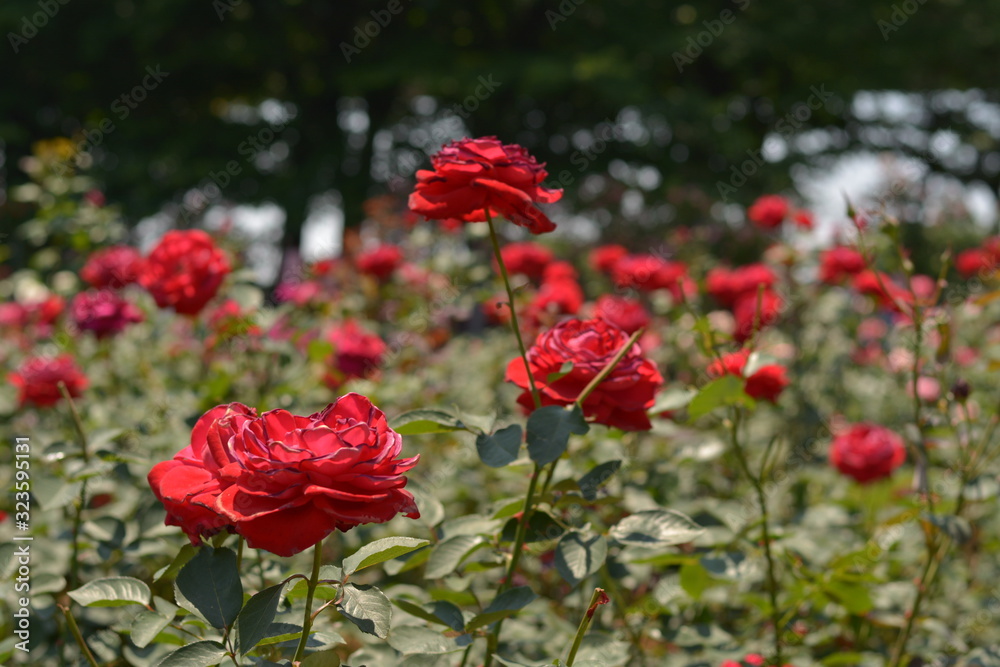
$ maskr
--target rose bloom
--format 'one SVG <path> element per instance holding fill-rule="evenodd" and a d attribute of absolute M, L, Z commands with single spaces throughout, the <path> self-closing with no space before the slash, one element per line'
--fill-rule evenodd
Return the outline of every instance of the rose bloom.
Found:
<path fill-rule="evenodd" d="M 618 261 L 625 257 L 629 254 L 627 249 L 623 246 L 615 244 L 609 244 L 600 246 L 592 250 L 589 256 L 589 262 L 592 268 L 600 273 L 610 274 L 613 270 Z"/>
<path fill-rule="evenodd" d="M 383 244 L 358 256 L 356 262 L 359 271 L 365 274 L 371 275 L 382 281 L 387 280 L 392 274 L 403 262 L 403 253 L 397 246 L 389 244 Z"/>
<path fill-rule="evenodd" d="M 902 438 L 894 432 L 882 426 L 866 423 L 859 423 L 850 426 L 833 439 L 829 455 L 831 463 L 842 473 L 853 478 L 861 483 L 867 483 L 887 477 L 906 460 L 906 452 Z"/>
<path fill-rule="evenodd" d="M 733 313 L 736 326 L 733 337 L 739 342 L 743 342 L 749 339 L 756 330 L 760 330 L 776 322 L 784 306 L 784 300 L 777 293 L 770 290 L 765 290 L 761 293 L 748 293 L 740 297 L 733 307 Z"/>
<path fill-rule="evenodd" d="M 856 275 L 866 269 L 866 263 L 862 254 L 853 248 L 840 246 L 823 251 L 820 256 L 819 280 L 827 284 L 838 284 L 848 277 Z"/>
<path fill-rule="evenodd" d="M 18 329 L 23 329 L 30 326 L 38 327 L 38 334 L 45 335 L 51 331 L 55 322 L 63 312 L 65 308 L 65 302 L 59 295 L 49 295 L 43 299 L 31 301 L 25 303 L 11 302 L 0 305 L 0 326 Z"/>
<path fill-rule="evenodd" d="M 572 405 L 591 380 L 603 370 L 628 340 L 628 335 L 620 329 L 600 319 L 583 320 L 571 319 L 562 322 L 540 335 L 526 356 L 543 405 Z M 582 406 L 585 417 L 599 423 L 629 431 L 650 430 L 651 424 L 646 412 L 654 403 L 654 395 L 663 383 L 663 379 L 654 362 L 644 357 L 639 345 L 633 345 L 612 371 L 585 400 Z M 519 356 L 508 364 L 505 379 L 525 389 L 517 402 L 529 411 L 535 409 L 524 361 Z M 549 377 L 560 373 L 567 361 L 573 365 L 569 373 L 550 382 Z"/>
<path fill-rule="evenodd" d="M 685 264 L 666 260 L 658 256 L 650 254 L 628 255 L 614 265 L 612 272 L 612 280 L 618 288 L 632 288 L 646 292 L 674 287 L 680 280 L 686 276 L 687 268 Z"/>
<path fill-rule="evenodd" d="M 143 312 L 135 305 L 122 297 L 115 291 L 105 289 L 100 291 L 90 290 L 76 294 L 71 303 L 71 313 L 73 321 L 80 330 L 93 332 L 97 338 L 102 339 L 120 333 L 129 325 L 144 321 Z"/>
<path fill-rule="evenodd" d="M 760 227 L 766 229 L 770 229 L 780 226 L 789 213 L 789 203 L 785 198 L 778 195 L 766 195 L 757 199 L 749 208 L 747 212 L 748 218 Z"/>
<path fill-rule="evenodd" d="M 812 212 L 802 209 L 795 212 L 792 217 L 795 224 L 802 229 L 811 230 L 814 226 L 814 218 Z"/>
<path fill-rule="evenodd" d="M 88 385 L 88 381 L 71 356 L 64 354 L 53 358 L 37 357 L 26 359 L 17 370 L 8 376 L 9 381 L 19 390 L 19 403 L 21 407 L 31 404 L 40 407 L 52 406 L 62 398 L 59 386 L 60 382 L 64 383 L 70 396 L 77 398 Z"/>
<path fill-rule="evenodd" d="M 553 251 L 540 244 L 528 241 L 508 244 L 501 249 L 501 256 L 507 270 L 510 274 L 522 274 L 534 281 L 540 280 L 546 268 L 554 259 Z M 498 269 L 494 258 L 494 267 Z"/>
<path fill-rule="evenodd" d="M 195 315 L 214 297 L 231 268 L 225 253 L 215 245 L 213 239 L 203 230 L 174 230 L 166 233 L 144 262 L 139 281 L 144 288 L 151 293 L 160 308 L 173 308 L 178 314 Z"/>
<path fill-rule="evenodd" d="M 902 305 L 913 303 L 913 295 L 906 289 L 898 285 L 885 273 L 873 271 L 869 269 L 858 274 L 854 277 L 853 286 L 856 291 L 862 294 L 873 296 L 884 307 L 900 312 Z"/>
<path fill-rule="evenodd" d="M 756 400 L 765 400 L 776 403 L 780 395 L 789 383 L 786 374 L 786 369 L 780 365 L 770 364 L 761 367 L 748 377 L 745 377 L 744 388 L 745 393 Z M 750 355 L 750 350 L 742 350 L 726 355 L 712 362 L 707 369 L 709 377 L 716 378 L 729 374 L 744 379 L 744 370 Z"/>
<path fill-rule="evenodd" d="M 560 314 L 576 314 L 582 306 L 585 299 L 583 291 L 579 284 L 575 280 L 566 278 L 556 278 L 558 279 L 544 281 L 530 304 L 529 309 L 545 312 Z"/>
<path fill-rule="evenodd" d="M 139 252 L 132 247 L 123 245 L 105 248 L 91 254 L 80 273 L 82 279 L 96 289 L 112 288 L 121 288 L 127 285 L 138 281 L 142 266 L 143 260 Z"/>
<path fill-rule="evenodd" d="M 416 172 L 417 184 L 409 199 L 409 209 L 429 219 L 457 218 L 465 222 L 482 222 L 487 220 L 487 210 L 490 217 L 502 216 L 535 234 L 553 231 L 556 225 L 534 204 L 557 202 L 562 196 L 562 190 L 547 189 L 541 185 L 547 175 L 544 164 L 539 164 L 522 146 L 502 144 L 495 136 L 450 142 L 431 158 L 432 170 L 420 170 Z"/>
<path fill-rule="evenodd" d="M 594 313 L 595 317 L 602 319 L 616 326 L 629 334 L 648 326 L 651 320 L 651 316 L 640 301 L 623 296 L 608 294 L 600 296 L 596 303 Z"/>
<path fill-rule="evenodd" d="M 333 390 L 351 378 L 365 377 L 380 366 L 387 351 L 387 345 L 380 337 L 361 328 L 355 320 L 347 320 L 341 325 L 331 330 L 326 339 L 334 345 L 334 352 L 328 363 L 331 368 L 324 378 L 325 384 Z"/>
<path fill-rule="evenodd" d="M 772 269 L 762 263 L 755 263 L 732 269 L 718 267 L 710 270 L 706 276 L 706 291 L 722 305 L 731 309 L 739 299 L 749 294 L 755 295 L 761 286 L 768 289 L 774 286 L 778 280 L 777 276 Z"/>
<path fill-rule="evenodd" d="M 167 510 L 167 524 L 181 527 L 193 544 L 225 528 L 244 537 L 250 547 L 263 549 L 285 558 L 315 545 L 335 530 L 347 531 L 360 524 L 387 522 L 399 513 L 419 519 L 419 512 L 412 494 L 404 490 L 407 480 L 402 474 L 415 466 L 419 457 L 399 459 L 403 438 L 389 427 L 384 414 L 365 397 L 351 392 L 312 416 L 298 416 L 281 409 L 260 414 L 239 402 L 213 408 L 195 424 L 190 444 L 170 461 L 158 463 L 149 473 L 148 482 Z"/>
<path fill-rule="evenodd" d="M 993 273 L 997 267 L 996 257 L 990 252 L 982 248 L 975 248 L 963 251 L 957 255 L 955 262 L 956 269 L 964 278 L 968 279 L 982 273 L 984 276 Z"/>

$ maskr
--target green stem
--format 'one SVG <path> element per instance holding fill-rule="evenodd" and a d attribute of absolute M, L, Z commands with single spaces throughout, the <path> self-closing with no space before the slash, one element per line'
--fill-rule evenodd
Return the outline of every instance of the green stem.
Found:
<path fill-rule="evenodd" d="M 80 495 L 76 503 L 72 527 L 72 551 L 68 584 L 70 589 L 78 587 L 81 583 L 79 577 L 80 552 L 79 537 L 82 525 L 82 514 L 86 506 L 87 482 L 85 478 L 81 483 Z M 73 424 L 78 436 L 83 460 L 85 465 L 89 463 L 90 459 L 88 441 L 84 427 L 79 413 L 65 383 L 61 381 L 57 384 L 60 392 L 69 405 Z"/>
<path fill-rule="evenodd" d="M 580 623 L 566 662 L 566 667 L 572 667 L 583 639 L 591 623 L 594 611 L 597 605 L 599 600 L 604 593 L 603 589 L 595 588 L 594 592 L 587 609 Z"/>
<path fill-rule="evenodd" d="M 516 310 L 513 290 L 511 286 L 507 270 L 502 257 L 499 242 L 491 215 L 488 209 L 484 209 L 488 224 L 491 241 L 495 257 L 497 261 L 508 298 L 511 317 L 511 326 L 516 338 L 529 382 L 531 393 L 536 409 L 541 407 L 541 398 L 536 385 L 527 356 L 527 351 L 521 335 Z"/>
<path fill-rule="evenodd" d="M 643 332 L 642 328 L 633 333 L 626 343 L 620 348 L 614 357 L 588 384 L 576 399 L 575 404 L 582 409 L 583 404 L 589 396 L 611 373 L 624 356 L 630 351 Z"/>
<path fill-rule="evenodd" d="M 312 571 L 308 584 L 303 621 L 303 625 L 302 634 L 297 648 L 293 658 L 293 662 L 302 660 L 312 625 L 312 618 L 311 613 L 315 592 L 319 579 L 319 573 L 322 562 L 322 548 L 323 542 L 322 540 L 314 546 L 314 554 Z"/>
<path fill-rule="evenodd" d="M 75 620 L 68 607 L 60 604 L 59 607 L 63 613 L 67 621 L 70 632 L 79 646 L 89 664 L 93 667 L 99 667 L 98 663 L 85 641 Z"/>

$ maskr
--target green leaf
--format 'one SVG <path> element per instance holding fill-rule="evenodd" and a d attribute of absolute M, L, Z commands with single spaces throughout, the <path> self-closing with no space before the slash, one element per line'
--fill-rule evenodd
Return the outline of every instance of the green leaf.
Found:
<path fill-rule="evenodd" d="M 347 583 L 343 589 L 343 596 L 337 607 L 343 615 L 363 632 L 374 635 L 382 639 L 386 639 L 389 632 L 391 620 L 391 604 L 386 596 L 379 589 L 372 586 L 358 586 L 352 583 Z"/>
<path fill-rule="evenodd" d="M 570 434 L 581 435 L 587 433 L 589 428 L 578 406 L 574 405 L 569 409 L 558 406 L 549 406 L 536 409 L 529 417 L 527 423 L 527 439 L 529 455 L 537 464 L 544 465 L 556 460 L 567 450 Z"/>
<path fill-rule="evenodd" d="M 498 468 L 506 466 L 517 458 L 520 450 L 523 434 L 521 426 L 517 424 L 513 424 L 490 435 L 481 434 L 476 437 L 476 448 L 482 462 L 491 467 Z"/>
<path fill-rule="evenodd" d="M 971 537 L 971 527 L 968 521 L 964 518 L 953 515 L 934 515 L 923 513 L 921 518 L 935 526 L 951 538 L 958 544 L 962 544 L 968 541 Z"/>
<path fill-rule="evenodd" d="M 69 597 L 81 605 L 91 607 L 109 607 L 136 604 L 148 605 L 151 597 L 151 591 L 145 583 L 137 579 L 129 577 L 111 577 L 92 581 L 68 593 Z"/>
<path fill-rule="evenodd" d="M 177 588 L 183 595 L 213 627 L 222 628 L 230 626 L 239 614 L 242 607 L 243 593 L 235 552 L 227 548 L 202 547 L 199 551 L 179 572 L 176 581 Z"/>
<path fill-rule="evenodd" d="M 154 586 L 166 580 L 173 579 L 183 566 L 198 553 L 198 548 L 188 543 L 183 546 L 170 564 L 155 574 Z"/>
<path fill-rule="evenodd" d="M 551 384 L 571 373 L 574 367 L 573 363 L 570 361 L 565 361 L 558 371 L 549 373 L 546 378 L 546 384 Z"/>
<path fill-rule="evenodd" d="M 282 583 L 267 588 L 251 597 L 236 618 L 233 629 L 235 651 L 241 656 L 246 655 L 266 634 L 275 616 L 280 598 L 286 584 Z"/>
<path fill-rule="evenodd" d="M 454 640 L 443 636 L 441 632 L 422 626 L 404 626 L 393 629 L 387 640 L 390 646 L 405 655 L 418 654 L 443 654 L 461 650 Z"/>
<path fill-rule="evenodd" d="M 154 611 L 144 610 L 138 614 L 131 624 L 130 631 L 131 641 L 139 648 L 144 648 L 162 631 L 172 622 L 173 617 L 166 616 Z"/>
<path fill-rule="evenodd" d="M 434 546 L 429 556 L 424 576 L 428 579 L 434 579 L 443 577 L 452 573 L 471 552 L 488 544 L 488 539 L 482 535 L 458 535 L 444 540 Z"/>
<path fill-rule="evenodd" d="M 343 573 L 349 576 L 362 569 L 393 559 L 411 552 L 430 544 L 429 540 L 410 537 L 391 537 L 375 541 L 363 546 L 343 561 Z"/>
<path fill-rule="evenodd" d="M 401 435 L 412 435 L 448 432 L 460 430 L 468 430 L 464 423 L 450 413 L 441 410 L 429 409 L 419 409 L 407 412 L 399 416 L 394 420 L 393 429 Z"/>
<path fill-rule="evenodd" d="M 691 401 L 688 407 L 689 420 L 693 421 L 711 412 L 719 407 L 741 405 L 752 408 L 754 401 L 744 392 L 744 382 L 741 378 L 731 375 L 726 375 L 705 385 Z"/>
<path fill-rule="evenodd" d="M 872 609 L 873 602 L 867 589 L 862 585 L 837 580 L 833 580 L 824 584 L 823 588 L 826 593 L 845 608 L 850 613 L 854 615 L 863 615 Z"/>
<path fill-rule="evenodd" d="M 536 509 L 530 516 L 525 536 L 525 543 L 532 543 L 557 539 L 564 534 L 565 530 L 561 524 L 550 514 L 544 510 Z M 516 530 L 520 519 L 511 517 L 507 522 L 502 530 L 500 540 L 504 542 L 514 542 L 516 538 Z"/>
<path fill-rule="evenodd" d="M 653 406 L 646 412 L 656 415 L 666 411 L 672 411 L 681 409 L 688 405 L 698 393 L 695 389 L 670 389 L 659 394 Z"/>
<path fill-rule="evenodd" d="M 609 536 L 622 544 L 641 546 L 666 546 L 682 544 L 690 542 L 703 533 L 704 529 L 687 516 L 674 510 L 657 509 L 641 511 L 624 518 L 609 531 Z"/>
<path fill-rule="evenodd" d="M 393 604 L 410 614 L 433 623 L 444 625 L 456 631 L 464 631 L 464 618 L 460 608 L 452 602 L 440 600 L 421 605 L 406 600 L 394 599 Z"/>
<path fill-rule="evenodd" d="M 226 655 L 226 649 L 222 644 L 216 641 L 200 641 L 182 647 L 165 656 L 155 667 L 208 667 L 218 664 Z"/>
<path fill-rule="evenodd" d="M 581 492 L 585 499 L 590 500 L 594 500 L 597 496 L 597 490 L 615 475 L 622 465 L 622 460 L 612 460 L 600 464 L 584 475 L 578 482 Z"/>
<path fill-rule="evenodd" d="M 479 614 L 469 621 L 466 627 L 466 632 L 471 632 L 475 629 L 489 625 L 499 620 L 513 615 L 536 599 L 536 595 L 528 586 L 520 586 L 501 593 Z"/>
<path fill-rule="evenodd" d="M 679 582 L 684 591 L 695 600 L 699 600 L 704 590 L 717 584 L 704 567 L 699 563 L 687 563 L 681 566 L 679 577 Z"/>
<path fill-rule="evenodd" d="M 311 654 L 307 656 L 299 663 L 299 667 L 340 667 L 341 661 L 339 654 L 336 650 L 331 649 Z"/>
<path fill-rule="evenodd" d="M 555 565 L 558 572 L 570 585 L 574 587 L 587 577 L 597 572 L 604 565 L 607 555 L 607 541 L 603 536 L 589 531 L 574 531 L 564 535 L 560 540 L 555 552 Z"/>

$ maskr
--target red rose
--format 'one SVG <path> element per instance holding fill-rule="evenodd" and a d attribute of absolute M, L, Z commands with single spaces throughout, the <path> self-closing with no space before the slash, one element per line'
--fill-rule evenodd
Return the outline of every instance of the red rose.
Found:
<path fill-rule="evenodd" d="M 814 219 L 812 213 L 807 210 L 799 210 L 794 213 L 793 218 L 794 223 L 800 228 L 810 230 L 814 227 Z"/>
<path fill-rule="evenodd" d="M 585 299 L 583 291 L 579 284 L 574 279 L 562 278 L 547 280 L 543 282 L 528 309 L 544 312 L 554 312 L 558 314 L 576 314 L 582 306 Z"/>
<path fill-rule="evenodd" d="M 630 255 L 619 260 L 614 266 L 612 272 L 612 279 L 618 288 L 631 288 L 647 292 L 659 289 L 669 289 L 674 286 L 686 275 L 687 269 L 685 264 L 666 260 L 658 256 L 650 254 Z"/>
<path fill-rule="evenodd" d="M 387 280 L 397 268 L 403 263 L 403 253 L 397 246 L 389 244 L 383 244 L 358 256 L 356 262 L 359 271 L 375 277 L 379 280 Z"/>
<path fill-rule="evenodd" d="M 746 293 L 738 299 L 733 308 L 733 314 L 736 322 L 735 339 L 741 343 L 749 339 L 755 332 L 775 323 L 784 306 L 784 300 L 775 291 L 765 290 L 759 294 L 755 293 Z"/>
<path fill-rule="evenodd" d="M 324 381 L 330 389 L 335 389 L 349 379 L 356 377 L 365 377 L 380 365 L 387 350 L 387 345 L 379 336 L 365 331 L 354 320 L 348 320 L 341 325 L 331 330 L 326 338 L 334 345 L 334 353 L 329 363 L 332 367 L 329 373 L 324 377 Z"/>
<path fill-rule="evenodd" d="M 160 308 L 173 308 L 178 314 L 195 315 L 214 297 L 231 268 L 224 252 L 215 245 L 212 239 L 206 232 L 199 230 L 174 230 L 166 233 L 144 262 L 139 281 L 145 289 L 151 293 Z"/>
<path fill-rule="evenodd" d="M 120 333 L 129 325 L 143 321 L 144 315 L 139 308 L 112 290 L 105 289 L 100 291 L 89 290 L 76 295 L 71 304 L 71 313 L 75 324 L 80 330 L 91 331 L 100 339 Z"/>
<path fill-rule="evenodd" d="M 854 276 L 854 289 L 860 293 L 875 297 L 882 306 L 900 312 L 901 305 L 913 303 L 913 296 L 909 291 L 895 283 L 887 274 L 868 269 Z"/>
<path fill-rule="evenodd" d="M 855 275 L 865 270 L 866 263 L 862 254 L 853 248 L 840 246 L 828 249 L 820 255 L 819 279 L 823 282 L 829 284 L 839 284 L 844 278 Z"/>
<path fill-rule="evenodd" d="M 19 402 L 22 407 L 29 404 L 41 407 L 52 406 L 62 398 L 59 386 L 60 381 L 64 383 L 71 397 L 78 397 L 88 385 L 88 381 L 71 356 L 65 354 L 54 358 L 35 357 L 26 360 L 16 371 L 8 376 L 9 381 L 19 390 Z"/>
<path fill-rule="evenodd" d="M 747 212 L 748 218 L 762 228 L 771 229 L 780 226 L 789 213 L 789 205 L 786 199 L 778 195 L 766 195 L 757 199 L 750 207 Z"/>
<path fill-rule="evenodd" d="M 628 251 L 624 246 L 611 244 L 600 246 L 591 251 L 589 258 L 590 265 L 597 271 L 603 273 L 610 274 L 613 270 L 618 261 L 629 255 Z"/>
<path fill-rule="evenodd" d="M 765 400 L 775 403 L 785 387 L 789 384 L 784 367 L 772 364 L 760 367 L 753 374 L 745 378 L 744 387 L 745 393 L 756 400 Z M 717 378 L 727 374 L 743 378 L 745 367 L 750 355 L 750 351 L 745 349 L 725 355 L 711 363 L 707 368 L 707 372 L 710 377 Z"/>
<path fill-rule="evenodd" d="M 319 413 L 306 417 L 275 409 L 257 417 L 255 411 L 237 403 L 215 408 L 196 423 L 191 444 L 171 461 L 157 464 L 149 474 L 149 482 L 168 510 L 168 525 L 181 525 L 194 543 L 199 543 L 201 535 L 227 527 L 246 538 L 248 545 L 287 557 L 311 547 L 335 530 L 347 531 L 360 524 L 387 522 L 400 512 L 414 519 L 420 516 L 412 495 L 404 490 L 407 480 L 402 474 L 412 468 L 419 458 L 399 459 L 403 439 L 389 427 L 383 413 L 365 397 L 354 393 L 345 395 Z"/>
<path fill-rule="evenodd" d="M 93 287 L 100 289 L 107 288 L 121 288 L 127 285 L 138 281 L 142 263 L 142 257 L 137 250 L 129 246 L 112 246 L 93 253 L 88 259 L 81 271 L 81 278 Z"/>
<path fill-rule="evenodd" d="M 626 332 L 600 319 L 582 320 L 573 319 L 562 322 L 542 334 L 528 352 L 528 362 L 543 405 L 569 405 L 575 402 L 589 382 L 603 370 L 628 340 Z M 663 378 L 653 362 L 644 357 L 638 345 L 633 345 L 612 371 L 585 400 L 582 407 L 585 416 L 599 423 L 629 431 L 649 430 L 652 426 L 645 411 L 653 405 L 655 393 L 663 383 Z M 526 390 L 517 400 L 529 412 L 534 406 L 524 360 L 519 357 L 509 362 L 505 379 Z M 573 364 L 570 372 L 550 382 L 548 378 L 560 375 L 566 362 Z"/>
<path fill-rule="evenodd" d="M 540 280 L 546 268 L 554 259 L 553 251 L 535 242 L 518 242 L 505 245 L 501 250 L 501 256 L 509 274 L 522 274 L 534 281 Z M 494 258 L 494 267 L 498 269 Z"/>
<path fill-rule="evenodd" d="M 751 294 L 755 296 L 761 286 L 768 289 L 774 286 L 777 282 L 777 276 L 767 265 L 756 263 L 732 269 L 721 267 L 710 270 L 706 277 L 706 290 L 722 305 L 731 309 L 739 299 Z"/>
<path fill-rule="evenodd" d="M 853 425 L 835 437 L 831 445 L 830 454 L 830 461 L 840 472 L 853 478 L 859 482 L 866 483 L 887 477 L 906 460 L 905 448 L 902 438 L 894 432 L 884 427 L 868 423 L 859 423 Z"/>
<path fill-rule="evenodd" d="M 597 300 L 594 315 L 612 324 L 630 334 L 649 325 L 651 317 L 641 302 L 627 297 L 609 294 L 603 295 Z"/>
<path fill-rule="evenodd" d="M 959 253 L 955 261 L 955 266 L 958 272 L 966 279 L 971 278 L 981 273 L 985 275 L 991 273 L 996 270 L 997 266 L 996 259 L 992 253 L 983 248 L 973 248 Z"/>
<path fill-rule="evenodd" d="M 417 185 L 409 200 L 409 209 L 429 219 L 457 218 L 465 222 L 482 222 L 487 220 L 487 208 L 491 217 L 502 216 L 535 234 L 552 231 L 556 226 L 533 204 L 556 202 L 562 197 L 562 191 L 545 188 L 541 184 L 547 175 L 544 164 L 539 164 L 523 147 L 503 144 L 494 137 L 450 142 L 431 158 L 433 170 L 420 170 L 416 173 Z"/>

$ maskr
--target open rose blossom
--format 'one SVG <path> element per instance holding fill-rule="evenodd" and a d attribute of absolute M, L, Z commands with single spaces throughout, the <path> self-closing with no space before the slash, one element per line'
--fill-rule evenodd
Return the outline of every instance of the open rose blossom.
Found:
<path fill-rule="evenodd" d="M 383 523 L 402 513 L 411 518 L 420 518 L 413 495 L 403 489 L 408 481 L 402 474 L 414 467 L 419 457 L 399 459 L 403 438 L 389 427 L 384 414 L 365 397 L 351 392 L 312 416 L 298 416 L 281 409 L 259 414 L 239 402 L 211 409 L 195 424 L 190 444 L 169 461 L 159 463 L 149 472 L 148 482 L 167 510 L 167 525 L 180 526 L 196 546 L 202 539 L 225 528 L 244 537 L 249 545 L 287 558 L 312 546 L 335 530 L 347 531 L 360 524 Z"/>
<path fill-rule="evenodd" d="M 383 244 L 358 256 L 356 262 L 358 270 L 365 274 L 371 275 L 382 281 L 386 281 L 403 262 L 403 253 L 397 246 L 390 244 Z"/>
<path fill-rule="evenodd" d="M 511 274 L 523 274 L 535 282 L 540 280 L 548 265 L 554 261 L 554 254 L 550 249 L 538 243 L 528 242 L 517 242 L 508 244 L 502 248 L 501 255 L 507 271 Z M 494 266 L 499 273 L 499 268 L 494 258 Z"/>
<path fill-rule="evenodd" d="M 107 289 L 91 290 L 77 294 L 71 302 L 71 312 L 74 323 L 81 331 L 91 331 L 99 340 L 120 333 L 129 325 L 143 321 L 144 317 L 142 311 L 135 305 L 120 296 L 117 292 Z"/>
<path fill-rule="evenodd" d="M 19 391 L 19 404 L 23 407 L 30 404 L 40 407 L 52 406 L 62 398 L 59 386 L 60 381 L 64 383 L 70 396 L 77 398 L 88 385 L 88 381 L 71 356 L 65 354 L 53 358 L 37 357 L 27 359 L 15 372 L 10 374 L 8 379 Z"/>
<path fill-rule="evenodd" d="M 81 271 L 81 277 L 93 287 L 100 289 L 107 288 L 121 288 L 138 280 L 143 260 L 139 252 L 130 246 L 113 246 L 94 252 L 88 259 Z"/>
<path fill-rule="evenodd" d="M 365 377 L 380 366 L 388 348 L 380 336 L 365 330 L 354 320 L 347 320 L 341 325 L 332 329 L 326 338 L 334 347 L 333 354 L 328 361 L 330 368 L 324 378 L 324 382 L 330 389 L 335 389 L 351 378 Z"/>
<path fill-rule="evenodd" d="M 758 226 L 765 229 L 771 229 L 780 226 L 788 215 L 790 207 L 788 202 L 785 198 L 778 195 L 766 195 L 759 197 L 747 210 L 747 217 Z"/>
<path fill-rule="evenodd" d="M 433 170 L 420 170 L 416 172 L 417 184 L 409 199 L 410 210 L 429 219 L 439 220 L 453 218 L 468 222 L 483 222 L 487 220 L 487 208 L 491 217 L 501 216 L 537 235 L 556 229 L 554 223 L 536 207 L 535 203 L 554 203 L 562 197 L 562 190 L 547 189 L 541 185 L 547 175 L 544 164 L 539 164 L 522 146 L 502 144 L 495 136 L 450 142 L 431 158 Z"/>
<path fill-rule="evenodd" d="M 842 473 L 862 483 L 867 483 L 887 477 L 905 461 L 906 453 L 903 441 L 899 435 L 885 427 L 868 423 L 858 423 L 851 426 L 836 436 L 831 445 L 829 456 L 831 463 Z"/>
<path fill-rule="evenodd" d="M 629 338 L 625 332 L 601 319 L 582 320 L 573 319 L 562 322 L 540 335 L 527 354 L 529 366 L 544 405 L 571 405 L 589 384 L 610 362 Z M 646 410 L 653 405 L 656 392 L 664 381 L 654 362 L 644 357 L 639 346 L 635 343 L 610 373 L 585 400 L 582 407 L 585 417 L 599 423 L 629 431 L 649 430 L 651 426 Z M 518 356 L 508 364 L 505 379 L 525 389 L 517 402 L 530 412 L 534 407 L 524 360 Z M 572 365 L 570 371 L 562 376 L 567 361 Z"/>
<path fill-rule="evenodd" d="M 212 237 L 202 230 L 174 230 L 166 233 L 144 262 L 139 281 L 145 289 L 151 293 L 160 308 L 173 308 L 178 314 L 195 315 L 214 297 L 231 268 L 225 253 L 215 245 Z"/>
<path fill-rule="evenodd" d="M 745 376 L 744 371 L 750 355 L 750 351 L 745 349 L 725 355 L 711 363 L 707 369 L 708 375 L 714 379 L 728 374 L 745 379 L 744 390 L 747 395 L 757 400 L 765 400 L 775 403 L 780 395 L 789 383 L 784 366 L 770 364 L 759 367 L 750 376 Z"/>

